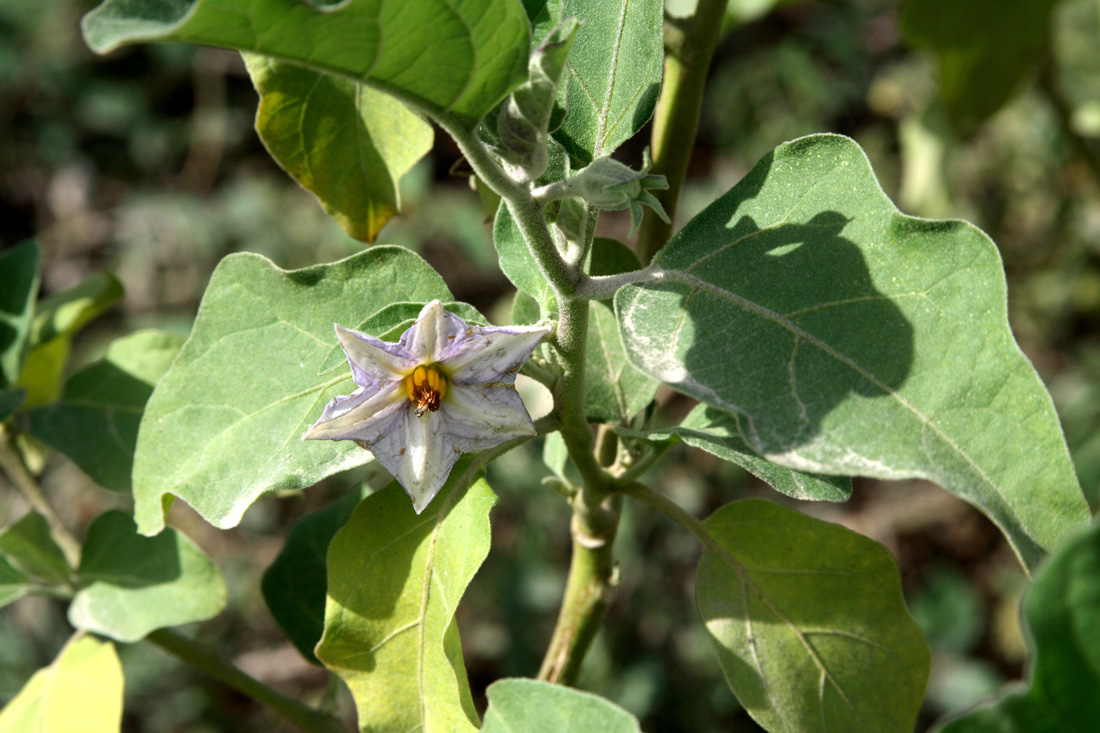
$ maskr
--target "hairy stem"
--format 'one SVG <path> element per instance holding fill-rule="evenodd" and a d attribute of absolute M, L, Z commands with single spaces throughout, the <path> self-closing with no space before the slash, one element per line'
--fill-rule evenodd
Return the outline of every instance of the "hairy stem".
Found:
<path fill-rule="evenodd" d="M 0 424 L 0 467 L 15 487 L 33 509 L 45 517 L 51 528 L 51 534 L 64 553 L 69 564 L 74 568 L 80 564 L 80 544 L 64 524 L 34 477 L 26 466 L 22 456 L 13 444 L 13 436 Z"/>
<path fill-rule="evenodd" d="M 662 205 L 671 223 L 675 222 L 677 206 L 691 153 L 695 142 L 708 69 L 716 46 L 726 7 L 726 0 L 699 0 L 694 14 L 680 25 L 683 33 L 677 33 L 667 49 L 662 92 L 655 111 L 652 138 L 653 174 L 664 175 L 668 182 L 668 190 L 653 192 Z M 644 263 L 649 263 L 672 234 L 672 223 L 666 224 L 652 210 L 646 209 L 638 242 L 638 252 Z"/>
<path fill-rule="evenodd" d="M 169 629 L 160 629 L 149 634 L 145 639 L 213 678 L 273 710 L 308 733 L 346 733 L 346 729 L 333 717 L 308 706 L 269 687 L 218 656 L 213 650 L 188 639 Z"/>

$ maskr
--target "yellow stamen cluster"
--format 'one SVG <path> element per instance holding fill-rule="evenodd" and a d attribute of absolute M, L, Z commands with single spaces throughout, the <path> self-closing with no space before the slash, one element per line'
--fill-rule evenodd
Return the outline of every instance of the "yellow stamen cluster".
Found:
<path fill-rule="evenodd" d="M 426 411 L 436 412 L 440 407 L 442 399 L 446 393 L 447 381 L 444 375 L 433 365 L 420 365 L 405 377 L 404 384 L 409 400 L 417 405 L 414 410 L 418 417 L 422 416 Z"/>

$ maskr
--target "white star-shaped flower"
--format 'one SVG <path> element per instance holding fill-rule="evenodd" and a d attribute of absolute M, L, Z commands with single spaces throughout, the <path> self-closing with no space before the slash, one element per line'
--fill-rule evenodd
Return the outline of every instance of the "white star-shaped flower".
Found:
<path fill-rule="evenodd" d="M 381 341 L 368 335 L 336 325 L 336 334 L 347 356 L 358 389 L 350 395 L 335 397 L 303 439 L 353 440 L 393 474 L 413 500 L 414 509 L 419 514 L 442 487 L 460 454 L 492 447 L 516 437 L 535 434 L 535 427 L 514 386 L 515 376 L 541 338 L 551 330 L 549 326 L 484 327 L 472 325 L 444 309 L 438 300 L 423 307 L 416 322 L 394 343 Z"/>

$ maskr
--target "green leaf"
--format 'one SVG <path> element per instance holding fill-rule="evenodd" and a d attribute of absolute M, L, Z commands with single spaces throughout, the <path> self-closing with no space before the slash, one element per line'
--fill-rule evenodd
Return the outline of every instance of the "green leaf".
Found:
<path fill-rule="evenodd" d="M 70 569 L 64 553 L 51 536 L 49 524 L 42 515 L 32 511 L 0 532 L 0 553 L 25 572 L 48 582 L 61 585 L 69 583 Z"/>
<path fill-rule="evenodd" d="M 555 313 L 557 309 L 556 300 L 551 285 L 541 272 L 535 260 L 531 254 L 517 224 L 508 210 L 506 205 L 502 202 L 498 209 L 493 228 L 493 241 L 498 254 L 500 268 L 511 282 L 519 289 L 534 297 L 539 304 L 543 314 Z"/>
<path fill-rule="evenodd" d="M 487 690 L 489 703 L 481 733 L 563 733 L 568 731 L 610 733 L 640 733 L 639 721 L 628 712 L 607 700 L 593 694 L 546 682 L 529 679 L 504 679 L 491 684 Z"/>
<path fill-rule="evenodd" d="M 1024 600 L 1024 615 L 1030 632 L 1029 687 L 1009 692 L 994 704 L 977 710 L 953 721 L 942 729 L 942 733 L 1029 733 L 1033 731 L 1086 732 L 1094 730 L 1100 717 L 1100 700 L 1095 693 L 1100 687 L 1100 638 L 1096 635 L 1100 625 L 1100 524 L 1094 524 L 1091 528 L 1072 537 L 1060 546 L 1038 573 Z"/>
<path fill-rule="evenodd" d="M 585 22 L 577 33 L 568 61 L 567 83 L 563 84 L 561 96 L 567 109 L 562 125 L 553 135 L 565 148 L 576 166 L 583 167 L 597 158 L 610 155 L 620 144 L 634 135 L 650 119 L 658 97 L 663 71 L 663 0 L 563 0 L 563 17 L 576 16 Z"/>
<path fill-rule="evenodd" d="M 25 390 L 19 389 L 11 390 L 0 390 L 0 422 L 5 420 L 21 407 L 25 400 L 26 396 Z"/>
<path fill-rule="evenodd" d="M 348 684 L 358 707 L 360 729 L 373 732 L 420 730 L 474 731 L 478 719 L 469 690 L 454 613 L 460 598 L 490 549 L 488 514 L 497 499 L 483 478 L 472 482 L 470 458 L 461 459 L 440 494 L 418 517 L 400 486 L 395 482 L 361 502 L 346 525 L 333 537 L 328 554 L 328 595 L 324 634 L 317 648 L 317 657 Z"/>
<path fill-rule="evenodd" d="M 537 323 L 541 317 L 540 306 L 533 296 L 521 290 L 517 290 L 513 302 L 511 313 L 511 320 L 513 324 L 520 325 L 529 325 Z"/>
<path fill-rule="evenodd" d="M 124 294 L 122 285 L 114 275 L 105 272 L 91 275 L 74 287 L 39 301 L 30 338 L 30 348 L 18 384 L 27 390 L 27 407 L 34 407 L 55 401 L 60 397 L 61 384 L 73 336 L 90 321 L 121 300 Z"/>
<path fill-rule="evenodd" d="M 972 0 L 965 2 L 950 0 L 905 0 L 900 21 L 903 38 L 909 43 L 937 54 L 939 67 L 939 91 L 944 107 L 956 128 L 965 134 L 971 133 L 987 118 L 1005 104 L 1032 72 L 1046 58 L 1051 30 L 1052 11 L 1058 0 Z"/>
<path fill-rule="evenodd" d="M 0 609 L 34 590 L 34 586 L 26 575 L 12 566 L 4 557 L 0 555 Z"/>
<path fill-rule="evenodd" d="M 0 733 L 73 733 L 118 733 L 122 724 L 123 692 L 124 682 L 122 668 L 113 644 L 77 633 L 66 645 L 51 665 L 38 671 L 0 713 Z"/>
<path fill-rule="evenodd" d="M 400 247 L 379 246 L 335 263 L 291 271 L 282 270 L 265 258 L 254 254 L 234 254 L 221 261 L 206 290 L 191 335 L 150 398 L 140 428 L 134 462 L 135 514 L 141 534 L 156 534 L 164 525 L 163 497 L 169 493 L 184 499 L 212 524 L 222 528 L 235 526 L 248 506 L 263 493 L 277 489 L 298 489 L 310 486 L 326 476 L 367 462 L 371 455 L 349 442 L 299 440 L 332 397 L 354 391 L 349 371 L 320 376 L 319 368 L 336 343 L 332 324 L 356 323 L 394 301 L 451 300 L 450 294 L 439 275 L 418 256 Z"/>
<path fill-rule="evenodd" d="M 741 183 L 686 225 L 659 254 L 652 278 L 621 289 L 614 298 L 623 341 L 632 362 L 644 372 L 733 416 L 750 448 L 774 463 L 807 472 L 895 479 L 918 477 L 933 480 L 985 512 L 1003 530 L 1027 569 L 1032 567 L 1068 532 L 1089 518 L 1049 395 L 1014 341 L 1007 320 L 1004 276 L 997 249 L 984 233 L 966 222 L 925 220 L 903 216 L 882 192 L 862 151 L 851 139 L 820 134 L 782 145 L 758 164 Z"/>
<path fill-rule="evenodd" d="M 270 154 L 302 186 L 313 193 L 350 236 L 372 243 L 384 224 L 400 211 L 399 181 L 410 168 L 431 149 L 434 134 L 429 124 L 389 95 L 341 77 L 254 54 L 244 54 L 246 65 L 261 98 L 255 127 Z"/>
<path fill-rule="evenodd" d="M 761 500 L 744 500 L 722 507 L 703 523 L 715 544 L 706 546 L 698 570 L 697 595 L 699 610 L 714 643 L 726 679 L 738 699 L 755 720 L 771 732 L 810 733 L 817 731 L 913 731 L 929 672 L 931 654 L 921 630 L 908 613 L 901 592 L 899 571 L 884 546 L 852 531 Z"/>
<path fill-rule="evenodd" d="M 356 506 L 368 493 L 364 487 L 349 492 L 324 508 L 301 519 L 291 527 L 282 550 L 263 574 L 261 586 L 265 601 L 274 618 L 301 654 L 310 662 L 320 664 L 313 652 L 323 633 L 326 598 L 326 558 L 329 545 L 336 532 L 347 522 Z"/>
<path fill-rule="evenodd" d="M 130 492 L 134 450 L 145 405 L 157 382 L 168 369 L 184 341 L 179 335 L 147 329 L 113 341 L 103 358 L 71 376 L 67 381 L 59 401 L 27 412 L 25 416 L 25 429 L 32 435 L 68 457 L 102 487 L 115 491 Z"/>
<path fill-rule="evenodd" d="M 616 318 L 611 305 L 605 302 L 591 302 L 590 307 L 589 328 L 587 336 L 587 345 L 585 409 L 588 419 L 594 422 L 625 423 L 650 403 L 656 394 L 659 383 L 633 366 L 628 360 L 619 335 Z"/>
<path fill-rule="evenodd" d="M 39 285 L 38 267 L 40 258 L 40 248 L 32 241 L 27 241 L 0 254 L 0 389 L 15 383 L 21 373 Z"/>
<path fill-rule="evenodd" d="M 169 528 L 154 538 L 139 536 L 131 515 L 118 511 L 109 511 L 100 515 L 89 527 L 78 575 L 79 588 L 68 611 L 69 622 L 76 628 L 94 632 L 122 642 L 135 642 L 156 629 L 209 619 L 218 614 L 226 605 L 225 584 L 216 566 L 194 543 L 177 530 Z"/>
<path fill-rule="evenodd" d="M 419 0 L 385 3 L 374 0 L 348 0 L 336 4 L 295 0 L 260 0 L 242 5 L 238 0 L 166 0 L 136 3 L 129 0 L 106 0 L 81 21 L 85 39 L 92 49 L 102 54 L 128 42 L 175 40 L 254 52 L 372 85 L 437 115 L 448 114 L 470 128 L 523 80 L 529 48 L 529 24 L 521 4 L 512 0 L 471 0 L 460 3 Z"/>
<path fill-rule="evenodd" d="M 782 493 L 801 500 L 845 502 L 850 498 L 852 490 L 850 478 L 809 473 L 783 467 L 765 460 L 752 450 L 741 431 L 738 421 L 729 414 L 701 403 L 690 412 L 679 426 L 660 430 L 647 431 L 616 428 L 620 435 L 658 441 L 668 440 L 676 436 L 688 444 L 738 465 Z"/>

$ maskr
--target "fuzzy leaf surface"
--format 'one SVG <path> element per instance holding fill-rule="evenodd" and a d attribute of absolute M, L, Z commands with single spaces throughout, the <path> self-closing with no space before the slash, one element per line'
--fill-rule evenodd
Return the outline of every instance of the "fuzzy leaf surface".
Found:
<path fill-rule="evenodd" d="M 418 516 L 406 494 L 396 482 L 364 499 L 328 547 L 328 594 L 324 632 L 316 656 L 347 683 L 357 704 L 360 730 L 377 733 L 417 730 L 476 731 L 478 719 L 469 689 L 454 612 L 461 597 L 488 552 L 490 541 L 488 514 L 497 498 L 483 479 L 473 480 L 469 458 L 462 458 L 435 500 Z"/>
<path fill-rule="evenodd" d="M 309 487 L 326 476 L 367 462 L 371 455 L 349 442 L 299 440 L 332 397 L 355 390 L 349 369 L 320 374 L 320 367 L 336 343 L 333 323 L 355 323 L 395 301 L 451 300 L 451 296 L 439 275 L 417 255 L 400 247 L 379 246 L 340 261 L 293 271 L 282 270 L 261 255 L 237 254 L 224 258 L 211 277 L 190 337 L 150 398 L 141 424 L 134 461 L 135 514 L 141 534 L 155 534 L 164 526 L 164 497 L 170 493 L 185 500 L 209 522 L 223 528 L 235 526 L 248 506 L 266 491 Z"/>
<path fill-rule="evenodd" d="M 1029 643 L 1028 688 L 1012 690 L 990 706 L 977 709 L 942 728 L 942 733 L 1029 733 L 1033 731 L 1058 731 L 1068 733 L 1086 733 L 1094 729 L 1100 717 L 1100 700 L 1095 693 L 1100 687 L 1100 638 L 1096 635 L 1100 625 L 1100 524 L 1094 524 L 1091 528 L 1072 537 L 1056 551 L 1038 573 L 1024 600 L 1024 616 L 1030 635 Z"/>
<path fill-rule="evenodd" d="M 156 629 L 209 619 L 218 614 L 226 604 L 226 586 L 216 566 L 193 542 L 177 530 L 169 528 L 152 538 L 138 535 L 132 516 L 120 511 L 108 511 L 98 516 L 89 528 L 78 573 L 78 590 L 68 611 L 69 622 L 76 628 L 97 633 L 122 642 L 138 641 Z"/>
<path fill-rule="evenodd" d="M 862 150 L 849 138 L 818 134 L 778 146 L 736 186 L 683 228 L 655 259 L 657 270 L 649 279 L 621 288 L 614 299 L 622 336 L 630 361 L 649 375 L 733 416 L 750 448 L 772 462 L 804 472 L 895 479 L 920 477 L 934 481 L 985 512 L 1004 532 L 1026 568 L 1032 568 L 1068 532 L 1088 521 L 1088 514 L 1049 394 L 1013 339 L 1007 318 L 1004 273 L 996 247 L 983 232 L 965 222 L 923 220 L 902 215 L 882 192 Z"/>
<path fill-rule="evenodd" d="M 698 570 L 697 599 L 699 610 L 713 641 L 726 679 L 739 701 L 758 723 L 773 733 L 809 733 L 858 730 L 897 731 L 914 729 L 929 673 L 930 653 L 924 634 L 908 612 L 903 598 L 898 569 L 886 547 L 850 530 L 806 516 L 764 500 L 750 499 L 726 505 L 703 523 L 717 546 L 705 546 Z"/>
<path fill-rule="evenodd" d="M 562 733 L 568 731 L 589 731 L 603 733 L 641 733 L 639 722 L 633 715 L 610 701 L 593 694 L 546 682 L 530 679 L 504 679 L 491 684 L 487 690 L 489 703 L 481 733 Z"/>
<path fill-rule="evenodd" d="M 103 54 L 125 43 L 153 41 L 181 41 L 257 53 L 368 84 L 415 103 L 430 112 L 451 114 L 470 129 L 515 86 L 524 80 L 529 46 L 529 25 L 522 5 L 514 0 L 468 0 L 459 4 L 442 0 L 351 0 L 335 3 L 312 0 L 260 0 L 243 4 L 236 0 L 161 0 L 153 2 L 106 0 L 81 21 L 85 40 L 92 49 Z"/>
<path fill-rule="evenodd" d="M 168 369 L 184 341 L 183 336 L 147 329 L 113 341 L 103 358 L 74 374 L 67 380 L 60 401 L 28 411 L 25 417 L 26 430 L 32 435 L 68 457 L 99 485 L 114 491 L 127 492 L 131 491 L 131 476 L 139 426 L 146 403 L 156 384 Z"/>
<path fill-rule="evenodd" d="M 261 97 L 255 127 L 269 153 L 301 185 L 312 193 L 350 236 L 372 243 L 384 224 L 400 211 L 399 181 L 410 168 L 431 149 L 433 137 L 432 127 L 393 97 L 351 80 L 254 54 L 244 54 L 248 70 Z"/>

